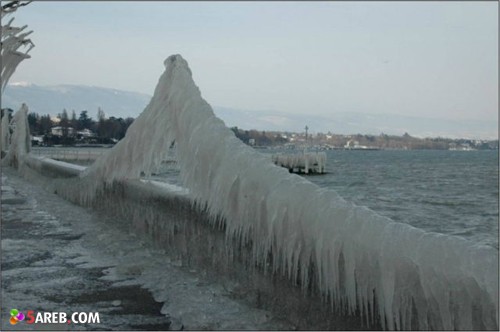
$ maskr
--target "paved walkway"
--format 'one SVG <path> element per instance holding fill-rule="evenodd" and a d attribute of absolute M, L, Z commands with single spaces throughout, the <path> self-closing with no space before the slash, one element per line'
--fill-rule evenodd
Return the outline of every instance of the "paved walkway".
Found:
<path fill-rule="evenodd" d="M 2 176 L 1 216 L 2 222 L 2 261 L 1 265 L 2 271 L 2 330 L 44 329 L 49 330 L 88 330 L 124 329 L 141 330 L 168 330 L 171 324 L 167 316 L 160 314 L 162 304 L 155 301 L 150 293 L 138 285 L 114 286 L 112 281 L 103 280 L 104 266 L 92 267 L 84 264 L 90 254 L 82 244 L 83 230 L 72 227 L 74 222 L 88 222 L 91 217 L 87 211 L 75 206 L 69 208 L 74 214 L 68 221 L 67 214 L 64 221 L 56 216 L 66 209 L 68 203 L 55 196 L 31 187 L 9 171 L 8 177 Z M 31 325 L 21 322 L 12 326 L 7 318 L 12 307 L 26 314 L 27 310 L 46 312 L 56 311 L 69 313 L 76 312 L 100 312 L 100 324 L 38 324 Z M 26 188 L 34 191 L 27 195 Z M 44 196 L 42 200 L 34 198 Z"/>
<path fill-rule="evenodd" d="M 232 297 L 231 285 L 222 285 L 207 279 L 196 271 L 187 269 L 169 258 L 164 252 L 153 249 L 144 240 L 119 226 L 121 222 L 72 204 L 19 177 L 14 170 L 5 167 L 2 171 L 1 196 L 2 295 L 1 330 L 27 330 L 31 329 L 62 330 L 153 330 L 205 329 L 209 330 L 232 329 L 288 329 L 293 328 L 276 320 L 269 312 L 250 307 Z M 38 312 L 64 312 L 70 315 L 74 312 L 99 312 L 100 324 L 28 324 L 24 321 L 14 325 L 9 324 L 10 309 L 17 309 L 26 314 L 27 310 Z"/>

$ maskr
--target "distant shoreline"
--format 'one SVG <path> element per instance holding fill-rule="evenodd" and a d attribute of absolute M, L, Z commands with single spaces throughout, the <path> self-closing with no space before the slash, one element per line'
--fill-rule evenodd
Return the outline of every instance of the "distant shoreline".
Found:
<path fill-rule="evenodd" d="M 247 144 L 258 148 L 267 147 L 276 147 L 280 146 L 285 149 L 302 149 L 306 147 L 315 148 L 325 150 L 362 150 L 366 151 L 373 150 L 447 150 L 462 151 L 485 150 L 498 150 L 499 146 L 498 139 L 494 140 L 474 139 L 456 139 L 439 137 L 433 138 L 422 138 L 414 137 L 407 133 L 401 136 L 381 134 L 379 135 L 364 135 L 360 134 L 350 135 L 345 135 L 329 133 L 326 134 L 322 133 L 311 134 L 291 132 L 244 130 L 233 126 L 231 129 L 240 140 Z"/>

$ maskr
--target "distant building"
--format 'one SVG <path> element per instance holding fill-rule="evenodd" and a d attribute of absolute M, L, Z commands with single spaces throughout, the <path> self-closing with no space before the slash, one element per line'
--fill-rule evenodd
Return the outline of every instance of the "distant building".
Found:
<path fill-rule="evenodd" d="M 80 131 L 77 131 L 77 136 L 83 138 L 90 138 L 98 136 L 95 133 L 89 129 L 86 128 Z"/>
<path fill-rule="evenodd" d="M 344 147 L 345 148 L 358 148 L 360 146 L 358 141 L 353 140 L 349 140 Z"/>
<path fill-rule="evenodd" d="M 254 146 L 255 146 L 255 139 L 251 138 L 250 138 L 248 142 L 249 145 Z"/>
<path fill-rule="evenodd" d="M 43 135 L 38 135 L 40 136 L 31 136 L 31 139 L 32 145 L 42 145 L 43 143 Z"/>
<path fill-rule="evenodd" d="M 51 128 L 51 133 L 52 135 L 62 137 L 63 135 L 63 127 L 59 126 L 56 126 Z M 70 127 L 67 127 L 67 135 L 71 137 L 75 135 L 75 132 L 74 128 Z"/>

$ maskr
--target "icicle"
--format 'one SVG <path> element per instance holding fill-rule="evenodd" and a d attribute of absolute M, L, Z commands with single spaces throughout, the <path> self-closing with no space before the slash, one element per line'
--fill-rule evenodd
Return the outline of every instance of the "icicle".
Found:
<path fill-rule="evenodd" d="M 129 128 L 125 137 L 110 151 L 101 157 L 82 174 L 77 193 L 68 189 L 62 193 L 84 205 L 96 200 L 105 188 L 116 181 L 135 179 L 159 166 L 174 141 L 182 181 L 198 207 L 206 208 L 213 226 L 223 219 L 228 243 L 252 244 L 253 260 L 262 267 L 266 262 L 268 253 L 272 253 L 272 272 L 284 275 L 301 283 L 304 289 L 312 282 L 337 311 L 352 314 L 360 310 L 372 320 L 380 321 L 384 328 L 463 329 L 484 327 L 488 329 L 498 329 L 498 251 L 490 247 L 479 247 L 459 238 L 425 232 L 402 223 L 396 223 L 366 208 L 347 202 L 333 191 L 322 189 L 303 178 L 274 165 L 266 157 L 241 142 L 215 115 L 195 84 L 186 61 L 179 55 L 172 55 L 165 62 L 166 70 L 160 78 L 153 97 L 149 104 Z M 473 321 L 473 310 L 481 312 L 482 322 Z M 313 161 L 324 168 L 321 155 Z M 412 315 L 412 310 L 416 310 L 418 321 Z M 316 271 L 309 275 L 312 266 Z"/>
<path fill-rule="evenodd" d="M 1 121 L 1 130 L 0 134 L 1 146 L 1 151 L 5 152 L 9 149 L 10 141 L 9 115 L 9 111 L 5 108 L 4 115 Z"/>
<path fill-rule="evenodd" d="M 23 103 L 21 108 L 16 112 L 10 124 L 16 127 L 15 128 L 11 138 L 11 143 L 8 151 L 5 157 L 2 161 L 2 164 L 12 166 L 16 168 L 23 165 L 24 160 L 31 149 L 31 143 L 28 119 L 27 120 L 28 107 Z"/>

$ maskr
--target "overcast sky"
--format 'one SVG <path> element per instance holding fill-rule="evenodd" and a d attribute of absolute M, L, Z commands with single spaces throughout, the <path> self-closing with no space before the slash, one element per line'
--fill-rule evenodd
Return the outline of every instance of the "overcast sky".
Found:
<path fill-rule="evenodd" d="M 94 85 L 152 94 L 164 67 L 163 62 L 168 55 L 179 53 L 187 60 L 203 96 L 210 104 L 245 109 L 324 114 L 340 112 L 388 113 L 444 118 L 471 119 L 482 118 L 497 122 L 498 116 L 498 2 L 189 2 L 35 2 L 17 11 L 15 16 L 17 25 L 27 24 L 34 32 L 31 37 L 36 46 L 31 52 L 32 59 L 22 62 L 10 82 L 26 81 L 41 85 L 70 84 Z"/>

